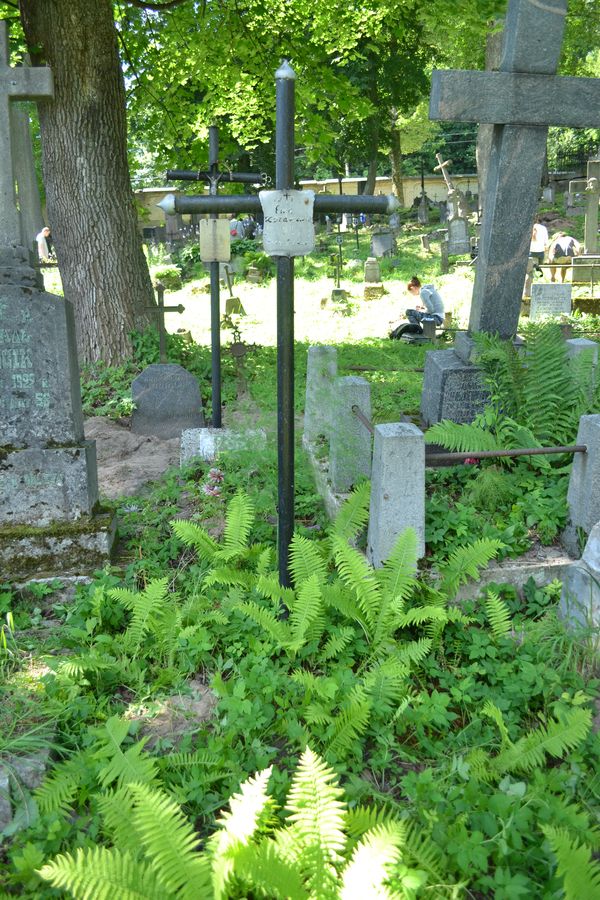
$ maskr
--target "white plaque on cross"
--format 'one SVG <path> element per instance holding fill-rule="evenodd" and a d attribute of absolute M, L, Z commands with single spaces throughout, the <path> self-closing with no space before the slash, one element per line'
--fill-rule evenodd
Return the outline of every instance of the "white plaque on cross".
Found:
<path fill-rule="evenodd" d="M 200 223 L 199 237 L 200 241 L 200 257 L 202 262 L 229 262 L 231 257 L 230 238 L 230 230 L 229 221 L 225 219 L 202 219 Z"/>
<path fill-rule="evenodd" d="M 21 243 L 21 229 L 19 212 L 16 204 L 15 189 L 15 177 L 11 145 L 11 122 L 9 112 L 10 100 L 41 100 L 53 97 L 53 83 L 51 70 L 46 67 L 10 67 L 7 23 L 3 19 L 0 23 L 0 246 L 9 246 Z"/>
<path fill-rule="evenodd" d="M 259 195 L 264 216 L 263 246 L 266 253 L 271 256 L 296 257 L 310 253 L 314 249 L 315 243 L 313 212 L 315 195 L 313 191 L 281 190 L 261 191 Z"/>

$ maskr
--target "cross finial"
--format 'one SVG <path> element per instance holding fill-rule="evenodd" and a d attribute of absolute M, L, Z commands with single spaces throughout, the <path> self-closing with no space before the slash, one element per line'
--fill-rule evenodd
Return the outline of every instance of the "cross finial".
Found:
<path fill-rule="evenodd" d="M 53 94 L 52 74 L 49 68 L 9 67 L 9 46 L 7 22 L 3 19 L 0 23 L 0 159 L 2 163 L 0 170 L 0 246 L 12 246 L 21 242 L 20 214 L 16 204 L 14 167 L 11 146 L 10 100 L 39 100 L 51 98 Z"/>

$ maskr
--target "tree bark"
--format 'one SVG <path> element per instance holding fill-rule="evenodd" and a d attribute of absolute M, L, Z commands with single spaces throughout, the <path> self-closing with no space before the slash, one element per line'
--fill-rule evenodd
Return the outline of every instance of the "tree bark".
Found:
<path fill-rule="evenodd" d="M 379 120 L 377 116 L 373 116 L 367 123 L 368 135 L 368 161 L 367 178 L 364 191 L 365 194 L 374 194 L 375 189 L 378 163 L 379 137 Z"/>
<path fill-rule="evenodd" d="M 397 123 L 397 114 L 394 108 L 392 114 L 391 140 L 390 159 L 393 188 L 397 198 L 401 207 L 405 206 L 403 186 L 402 165 L 402 152 L 401 137 Z"/>
<path fill-rule="evenodd" d="M 21 0 L 20 9 L 25 35 L 34 63 L 48 63 L 54 74 L 55 100 L 39 104 L 43 168 L 48 216 L 65 295 L 74 304 L 79 357 L 84 363 L 101 359 L 114 366 L 131 355 L 130 331 L 144 328 L 150 321 L 146 307 L 153 303 L 152 286 L 139 235 L 128 167 L 125 98 L 111 0 Z"/>

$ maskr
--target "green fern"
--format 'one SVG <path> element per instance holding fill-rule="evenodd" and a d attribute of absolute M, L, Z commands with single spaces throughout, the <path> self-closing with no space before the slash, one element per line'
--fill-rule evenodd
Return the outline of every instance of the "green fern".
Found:
<path fill-rule="evenodd" d="M 369 636 L 373 638 L 373 631 L 376 624 L 381 602 L 381 589 L 374 571 L 365 558 L 360 552 L 351 547 L 340 537 L 334 536 L 331 543 L 339 575 L 344 584 L 356 595 L 358 605 L 369 627 Z"/>
<path fill-rule="evenodd" d="M 38 874 L 54 886 L 68 891 L 78 900 L 113 900 L 117 897 L 121 900 L 170 900 L 177 895 L 168 891 L 162 881 L 148 863 L 136 861 L 127 853 L 123 853 L 117 849 L 96 847 L 87 849 L 76 849 L 74 856 L 66 855 L 60 856 L 40 869 Z"/>
<path fill-rule="evenodd" d="M 369 518 L 370 496 L 370 482 L 363 482 L 355 487 L 337 515 L 335 520 L 331 527 L 330 533 L 332 538 L 338 538 L 345 542 L 353 540 L 366 527 Z"/>
<path fill-rule="evenodd" d="M 94 758 L 101 761 L 106 760 L 98 772 L 98 778 L 101 785 L 105 788 L 117 781 L 119 786 L 138 782 L 146 785 L 156 780 L 156 763 L 151 757 L 143 753 L 144 740 L 138 742 L 125 751 L 120 747 L 129 731 L 130 723 L 115 716 L 108 719 L 102 731 L 102 739 L 99 747 L 94 754 Z"/>
<path fill-rule="evenodd" d="M 376 897 L 385 900 L 393 900 L 394 895 L 386 888 L 385 883 L 391 876 L 393 866 L 399 861 L 401 849 L 405 838 L 405 826 L 398 823 L 380 824 L 368 831 L 354 849 L 352 856 L 342 875 L 342 884 L 339 896 L 341 900 L 357 900 L 361 898 Z"/>
<path fill-rule="evenodd" d="M 559 758 L 564 756 L 566 752 L 575 748 L 587 737 L 591 724 L 591 713 L 590 709 L 574 708 L 565 713 L 561 720 L 550 720 L 547 725 L 543 725 L 523 737 L 514 744 L 502 751 L 492 762 L 493 771 L 499 775 L 514 771 L 529 771 L 544 764 L 546 754 Z"/>
<path fill-rule="evenodd" d="M 109 595 L 121 602 L 132 614 L 130 624 L 123 636 L 123 640 L 126 646 L 132 650 L 134 658 L 139 651 L 143 640 L 147 633 L 155 628 L 167 603 L 168 585 L 168 578 L 164 577 L 150 582 L 142 593 L 136 593 L 125 589 L 117 588 L 109 591 Z"/>
<path fill-rule="evenodd" d="M 454 599 L 459 587 L 470 579 L 478 578 L 480 569 L 486 566 L 502 546 L 500 540 L 480 539 L 469 545 L 456 549 L 450 556 L 440 571 L 441 581 L 439 587 L 440 592 L 450 600 Z"/>
<path fill-rule="evenodd" d="M 255 515 L 253 503 L 247 495 L 239 491 L 228 503 L 223 540 L 223 546 L 215 556 L 226 559 L 236 558 L 248 548 L 248 541 Z"/>
<path fill-rule="evenodd" d="M 493 636 L 497 639 L 509 635 L 512 629 L 512 625 L 509 611 L 505 603 L 501 600 L 496 592 L 490 590 L 485 600 L 486 614 L 491 627 Z"/>
<path fill-rule="evenodd" d="M 361 686 L 356 686 L 351 692 L 340 713 L 333 720 L 332 735 L 328 747 L 328 753 L 338 756 L 348 752 L 354 743 L 367 729 L 373 702 Z"/>
<path fill-rule="evenodd" d="M 291 626 L 292 636 L 292 647 L 296 652 L 303 646 L 307 639 L 315 640 L 319 638 L 325 625 L 319 574 L 315 573 L 307 578 L 298 589 L 296 597 L 291 607 L 289 622 Z"/>
<path fill-rule="evenodd" d="M 255 601 L 246 601 L 238 604 L 237 608 L 262 628 L 280 648 L 290 651 L 293 641 L 289 623 L 279 620 L 271 611 L 259 606 Z"/>
<path fill-rule="evenodd" d="M 334 634 L 330 635 L 328 639 L 321 649 L 320 654 L 321 658 L 326 661 L 338 657 L 349 644 L 355 636 L 355 629 L 350 626 L 341 626 Z"/>
<path fill-rule="evenodd" d="M 322 584 L 326 575 L 326 568 L 325 561 L 316 542 L 298 534 L 294 534 L 290 547 L 290 569 L 295 587 L 299 589 L 309 578 L 316 577 L 318 585 Z"/>
<path fill-rule="evenodd" d="M 549 842 L 552 850 L 557 859 L 557 875 L 563 879 L 565 900 L 600 900 L 600 864 L 591 861 L 592 852 L 590 848 L 580 844 L 564 829 L 559 829 L 548 826 L 542 826 L 542 830 Z"/>
<path fill-rule="evenodd" d="M 171 527 L 178 538 L 186 545 L 194 548 L 199 558 L 205 561 L 212 561 L 219 547 L 216 541 L 208 534 L 206 530 L 196 524 L 186 520 L 172 520 L 170 523 Z"/>

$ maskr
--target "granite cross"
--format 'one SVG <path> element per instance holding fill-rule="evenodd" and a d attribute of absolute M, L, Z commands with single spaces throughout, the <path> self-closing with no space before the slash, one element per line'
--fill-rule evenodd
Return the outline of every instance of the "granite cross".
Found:
<path fill-rule="evenodd" d="M 183 305 L 173 306 L 164 306 L 164 297 L 165 287 L 161 282 L 157 281 L 155 285 L 157 296 L 157 304 L 145 308 L 157 315 L 158 328 L 159 334 L 159 359 L 160 363 L 167 363 L 166 338 L 166 333 L 164 317 L 164 312 L 174 312 L 183 313 L 185 309 Z"/>
<path fill-rule="evenodd" d="M 277 259 L 277 368 L 278 402 L 278 547 L 280 584 L 290 586 L 289 550 L 294 528 L 294 413 L 294 257 L 306 254 L 314 245 L 313 214 L 358 212 L 389 214 L 399 207 L 394 196 L 348 195 L 315 196 L 312 191 L 294 191 L 294 152 L 295 72 L 285 60 L 276 73 L 276 191 L 264 191 L 258 196 L 242 195 L 215 197 L 175 197 L 169 194 L 159 205 L 166 213 L 226 213 L 239 212 L 264 213 L 264 230 L 263 239 L 265 251 Z"/>
<path fill-rule="evenodd" d="M 583 180 L 574 180 L 569 182 L 569 192 L 583 190 L 586 198 L 585 221 L 584 251 L 586 255 L 596 254 L 598 249 L 598 222 L 600 191 L 600 159 L 590 159 L 587 165 L 587 178 Z"/>
<path fill-rule="evenodd" d="M 429 117 L 439 120 L 494 124 L 485 204 L 469 325 L 470 332 L 485 331 L 508 338 L 517 332 L 523 286 L 525 279 L 532 227 L 537 207 L 549 125 L 584 127 L 600 125 L 600 79 L 555 76 L 561 48 L 567 4 L 564 0 L 509 0 L 505 24 L 503 53 L 499 71 L 437 71 L 433 73 Z"/>
<path fill-rule="evenodd" d="M 209 171 L 168 170 L 166 180 L 203 181 L 208 183 L 210 196 L 217 197 L 220 182 L 266 185 L 269 180 L 267 174 L 243 173 L 236 173 L 220 170 L 218 161 L 219 151 L 218 127 L 209 126 Z M 211 378 L 212 424 L 214 428 L 222 427 L 221 395 L 220 326 L 220 309 L 219 260 L 214 258 L 210 263 L 211 301 Z M 218 219 L 218 213 L 211 213 L 211 219 Z"/>
<path fill-rule="evenodd" d="M 22 244 L 20 216 L 16 201 L 15 186 L 15 174 L 11 143 L 11 129 L 10 102 L 16 100 L 43 100 L 53 97 L 53 82 L 51 70 L 45 67 L 10 67 L 8 32 L 6 20 L 1 20 L 0 26 L 0 247 Z"/>

